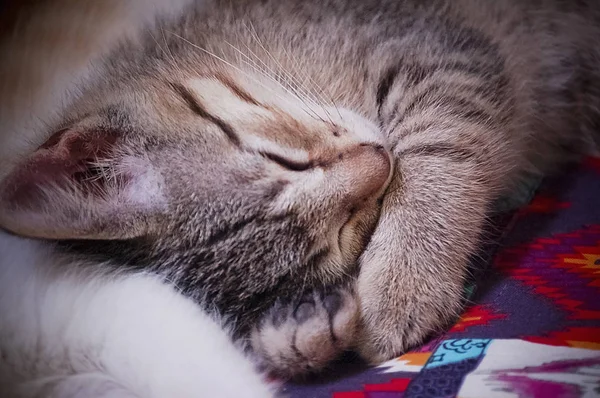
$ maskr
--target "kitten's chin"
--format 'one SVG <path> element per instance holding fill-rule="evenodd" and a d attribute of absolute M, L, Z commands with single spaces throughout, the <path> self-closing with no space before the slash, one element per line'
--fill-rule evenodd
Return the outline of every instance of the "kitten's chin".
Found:
<path fill-rule="evenodd" d="M 372 168 L 378 171 L 373 175 L 363 177 L 363 185 L 371 184 L 369 195 L 356 202 L 349 208 L 347 219 L 342 224 L 338 231 L 337 240 L 337 245 L 339 256 L 344 267 L 348 268 L 353 267 L 356 262 L 368 244 L 372 235 L 376 228 L 380 215 L 382 207 L 382 199 L 392 179 L 394 170 L 392 157 L 389 152 L 381 147 L 378 147 L 376 151 L 378 157 L 376 167 Z M 365 166 L 359 164 L 355 166 Z"/>
<path fill-rule="evenodd" d="M 328 254 L 316 264 L 316 270 L 318 274 L 318 280 L 322 283 L 326 283 L 331 282 L 344 275 L 351 275 L 356 268 L 357 263 L 360 257 L 366 248 L 377 225 L 379 218 L 381 207 L 377 200 L 367 206 L 355 210 L 349 215 L 347 219 L 337 231 L 336 242 L 329 242 L 329 250 L 314 250 L 318 253 L 323 251 Z"/>
<path fill-rule="evenodd" d="M 338 246 L 341 257 L 344 264 L 351 264 L 355 263 L 366 247 L 376 227 L 380 214 L 381 206 L 375 201 L 367 206 L 353 211 L 349 218 L 340 229 L 338 237 Z"/>

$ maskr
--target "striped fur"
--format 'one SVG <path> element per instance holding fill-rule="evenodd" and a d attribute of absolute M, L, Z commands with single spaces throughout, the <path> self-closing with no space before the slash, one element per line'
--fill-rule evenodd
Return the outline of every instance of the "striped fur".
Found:
<path fill-rule="evenodd" d="M 371 361 L 381 361 L 422 342 L 427 335 L 441 329 L 460 312 L 468 259 L 475 251 L 492 202 L 530 173 L 546 173 L 562 163 L 591 149 L 600 125 L 600 44 L 600 8 L 592 1 L 571 2 L 556 0 L 521 1 L 313 0 L 296 1 L 213 0 L 190 8 L 175 22 L 163 22 L 135 42 L 122 44 L 93 67 L 99 78 L 79 88 L 80 94 L 58 122 L 36 138 L 42 144 L 53 131 L 111 131 L 119 136 L 107 162 L 108 174 L 115 170 L 144 179 L 126 158 L 160 175 L 156 196 L 165 199 L 161 206 L 150 206 L 142 191 L 128 190 L 139 207 L 113 219 L 81 185 L 55 191 L 57 204 L 39 203 L 18 213 L 5 196 L 0 213 L 0 224 L 18 234 L 57 240 L 58 254 L 126 269 L 156 272 L 174 283 L 185 294 L 199 301 L 209 300 L 232 319 L 238 336 L 260 336 L 261 327 L 278 329 L 279 322 L 258 322 L 283 297 L 300 297 L 308 291 L 355 280 L 361 322 L 349 342 Z M 270 367 L 304 371 L 311 359 L 288 360 L 294 344 L 270 350 L 259 343 Z M 128 189 L 97 174 L 109 199 Z M 89 217 L 82 225 L 62 215 L 83 209 Z M 72 200 L 73 190 L 85 204 Z"/>

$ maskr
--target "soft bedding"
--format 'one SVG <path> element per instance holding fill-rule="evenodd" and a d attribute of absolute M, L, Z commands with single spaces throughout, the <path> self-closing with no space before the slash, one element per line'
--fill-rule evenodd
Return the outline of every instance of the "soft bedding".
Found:
<path fill-rule="evenodd" d="M 584 163 L 542 183 L 533 199 L 521 209 L 497 218 L 485 239 L 487 249 L 474 259 L 473 274 L 476 288 L 471 287 L 470 304 L 464 314 L 448 332 L 434 338 L 422 347 L 376 367 L 368 368 L 349 356 L 338 365 L 339 373 L 330 378 L 286 385 L 284 395 L 301 398 L 401 398 L 434 397 L 487 398 L 504 397 L 567 398 L 600 397 L 600 158 L 589 158 Z"/>

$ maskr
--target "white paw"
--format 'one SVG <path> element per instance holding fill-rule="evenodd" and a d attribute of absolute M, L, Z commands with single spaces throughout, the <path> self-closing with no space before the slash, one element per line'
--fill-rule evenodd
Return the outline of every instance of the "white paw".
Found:
<path fill-rule="evenodd" d="M 352 288 L 339 287 L 323 291 L 312 291 L 298 300 L 289 301 L 279 300 L 263 318 L 251 333 L 251 346 L 261 365 L 281 376 L 289 378 L 315 372 L 320 370 L 337 358 L 355 342 L 359 317 L 358 306 Z"/>

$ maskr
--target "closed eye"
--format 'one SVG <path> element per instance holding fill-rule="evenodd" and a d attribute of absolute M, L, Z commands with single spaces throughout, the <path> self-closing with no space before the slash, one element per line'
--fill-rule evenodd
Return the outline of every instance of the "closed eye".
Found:
<path fill-rule="evenodd" d="M 314 166 L 310 162 L 305 162 L 294 160 L 292 160 L 276 154 L 261 151 L 259 154 L 267 159 L 268 159 L 291 171 L 306 171 Z"/>

